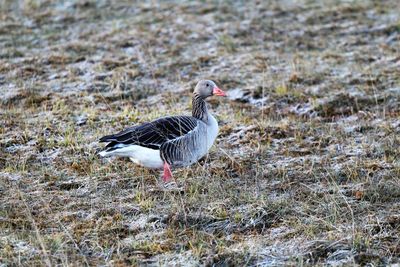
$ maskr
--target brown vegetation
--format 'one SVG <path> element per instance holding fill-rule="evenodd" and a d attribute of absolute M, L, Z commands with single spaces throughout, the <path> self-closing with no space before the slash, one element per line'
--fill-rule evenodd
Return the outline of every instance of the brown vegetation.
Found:
<path fill-rule="evenodd" d="M 7 0 L 0 3 L 0 170 L 0 262 L 10 265 L 155 265 L 262 266 L 316 264 L 361 264 L 383 265 L 400 262 L 400 134 L 400 14 L 399 1 L 214 1 L 167 3 L 130 3 L 123 1 L 97 1 Z M 211 100 L 210 104 L 220 123 L 220 137 L 207 158 L 194 166 L 174 171 L 178 187 L 170 190 L 160 186 L 160 174 L 139 167 L 124 159 L 102 160 L 95 154 L 101 147 L 97 141 L 102 135 L 167 114 L 189 113 L 191 91 L 197 79 L 210 78 L 231 95 L 227 100 Z"/>

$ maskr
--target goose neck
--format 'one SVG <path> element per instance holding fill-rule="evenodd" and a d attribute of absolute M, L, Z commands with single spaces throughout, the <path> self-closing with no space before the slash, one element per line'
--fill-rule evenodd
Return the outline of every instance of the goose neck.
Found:
<path fill-rule="evenodd" d="M 198 94 L 194 93 L 192 100 L 192 116 L 205 122 L 209 121 L 208 120 L 208 110 L 205 102 L 203 97 L 202 97 Z"/>

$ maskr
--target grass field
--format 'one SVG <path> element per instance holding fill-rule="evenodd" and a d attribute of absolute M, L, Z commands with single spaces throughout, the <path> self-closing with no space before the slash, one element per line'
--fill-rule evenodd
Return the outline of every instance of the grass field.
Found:
<path fill-rule="evenodd" d="M 193 1 L 162 2 L 100 1 L 2 0 L 0 7 L 0 266 L 79 266 L 84 265 L 201 266 L 356 265 L 381 266 L 400 262 L 400 2 L 396 0 L 374 1 Z M 159 172 L 146 170 L 124 159 L 100 159 L 96 154 L 102 147 L 98 138 L 135 124 L 170 114 L 190 114 L 191 93 L 197 81 L 204 78 L 213 79 L 219 87 L 229 93 L 228 99 L 214 98 L 208 102 L 220 125 L 220 135 L 208 156 L 196 165 L 174 171 L 178 188 L 167 189 L 162 186 Z"/>

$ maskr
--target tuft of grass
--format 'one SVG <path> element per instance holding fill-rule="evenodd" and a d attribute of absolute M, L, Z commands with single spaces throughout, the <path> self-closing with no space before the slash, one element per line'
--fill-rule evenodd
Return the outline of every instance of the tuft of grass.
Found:
<path fill-rule="evenodd" d="M 221 45 L 226 51 L 228 53 L 233 53 L 237 51 L 235 40 L 236 39 L 234 39 L 228 35 L 224 35 L 226 34 L 219 36 L 218 40 Z"/>
<path fill-rule="evenodd" d="M 278 86 L 275 88 L 275 92 L 278 96 L 282 96 L 287 94 L 288 93 L 288 89 L 286 85 L 285 84 L 281 84 L 283 85 Z"/>

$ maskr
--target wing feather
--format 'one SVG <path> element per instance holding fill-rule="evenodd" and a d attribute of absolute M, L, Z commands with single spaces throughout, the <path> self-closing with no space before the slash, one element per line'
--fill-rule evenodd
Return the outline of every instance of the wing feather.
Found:
<path fill-rule="evenodd" d="M 114 135 L 108 135 L 101 138 L 99 142 L 110 142 L 105 148 L 112 148 L 118 144 L 133 144 L 154 149 L 158 149 L 165 143 L 183 136 L 197 127 L 198 123 L 196 118 L 189 116 L 174 116 L 172 117 L 165 117 L 146 123 L 128 128 Z"/>

